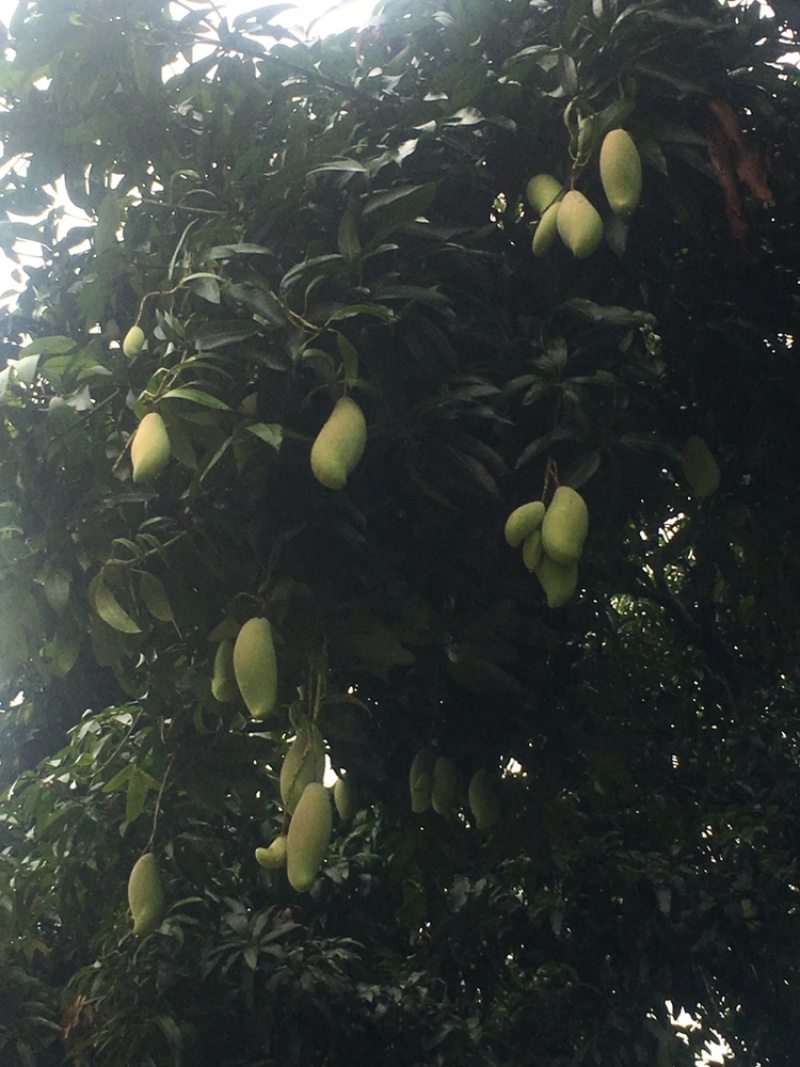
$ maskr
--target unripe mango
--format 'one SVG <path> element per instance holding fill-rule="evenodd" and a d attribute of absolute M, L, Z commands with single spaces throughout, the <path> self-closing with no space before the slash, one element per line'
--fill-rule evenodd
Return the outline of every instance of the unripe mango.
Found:
<path fill-rule="evenodd" d="M 682 469 L 693 495 L 698 499 L 702 499 L 712 494 L 718 489 L 720 482 L 720 470 L 717 462 L 704 440 L 698 436 L 693 436 L 688 440 L 680 457 Z"/>
<path fill-rule="evenodd" d="M 527 183 L 525 192 L 527 200 L 533 209 L 541 215 L 552 205 L 561 192 L 563 186 L 554 176 L 547 174 L 538 174 L 531 178 Z"/>
<path fill-rule="evenodd" d="M 504 530 L 505 539 L 510 546 L 517 547 L 532 533 L 540 527 L 545 514 L 545 506 L 542 500 L 528 502 L 513 510 L 508 517 Z"/>
<path fill-rule="evenodd" d="M 342 822 L 347 822 L 351 820 L 358 809 L 358 799 L 355 784 L 350 775 L 344 778 L 337 778 L 333 788 L 334 805 Z"/>
<path fill-rule="evenodd" d="M 224 639 L 219 644 L 215 653 L 212 680 L 211 684 L 212 694 L 218 702 L 229 702 L 235 699 L 238 692 L 233 663 L 233 652 L 234 644 L 232 640 Z"/>
<path fill-rule="evenodd" d="M 638 206 L 642 185 L 642 168 L 640 156 L 632 137 L 624 129 L 615 129 L 606 134 L 601 147 L 599 163 L 601 181 L 606 197 L 613 212 L 624 217 L 630 215 Z"/>
<path fill-rule="evenodd" d="M 287 862 L 287 839 L 286 835 L 279 835 L 267 848 L 259 847 L 255 849 L 255 857 L 257 862 L 264 868 L 268 870 L 278 870 L 284 868 Z"/>
<path fill-rule="evenodd" d="M 545 594 L 548 607 L 557 608 L 567 603 L 573 595 L 577 586 L 578 576 L 578 570 L 577 563 L 559 564 L 545 554 L 536 573 Z"/>
<path fill-rule="evenodd" d="M 163 920 L 166 909 L 166 905 L 156 858 L 151 851 L 138 858 L 131 871 L 128 883 L 128 901 L 133 918 L 133 933 L 137 936 L 145 936 L 157 929 Z"/>
<path fill-rule="evenodd" d="M 431 803 L 434 810 L 437 814 L 444 815 L 448 814 L 456 807 L 458 795 L 458 778 L 456 768 L 452 761 L 446 757 L 437 757 L 434 766 L 431 796 Z"/>
<path fill-rule="evenodd" d="M 298 803 L 290 823 L 287 839 L 287 874 L 289 882 L 295 890 L 305 893 L 313 884 L 329 845 L 332 831 L 332 810 L 328 791 L 321 783 L 312 782 L 305 789 Z"/>
<path fill-rule="evenodd" d="M 363 413 L 357 403 L 350 397 L 342 397 L 337 402 L 332 413 L 320 431 L 312 446 L 310 459 L 312 471 L 319 482 L 328 488 L 339 489 L 345 485 L 348 477 L 360 460 L 366 444 L 367 428 Z"/>
<path fill-rule="evenodd" d="M 468 803 L 475 820 L 476 825 L 479 830 L 489 830 L 500 821 L 500 806 L 494 791 L 491 777 L 484 768 L 476 771 L 469 783 L 468 792 Z"/>
<path fill-rule="evenodd" d="M 544 553 L 554 562 L 565 565 L 575 562 L 580 556 L 588 530 L 588 510 L 582 497 L 572 487 L 560 486 L 556 489 L 551 503 L 546 512 L 541 526 L 542 542 Z"/>
<path fill-rule="evenodd" d="M 560 203 L 557 220 L 558 231 L 564 243 L 578 259 L 589 257 L 597 248 L 603 237 L 603 224 L 599 213 L 584 195 L 576 190 L 569 190 Z"/>
<path fill-rule="evenodd" d="M 412 762 L 409 774 L 409 782 L 412 811 L 416 814 L 421 814 L 430 808 L 433 783 L 434 758 L 433 753 L 429 748 L 424 748 L 417 753 Z"/>
<path fill-rule="evenodd" d="M 129 330 L 124 338 L 122 348 L 126 357 L 133 358 L 141 352 L 144 346 L 145 340 L 145 335 L 143 329 L 138 325 L 134 325 Z"/>
<path fill-rule="evenodd" d="M 169 437 L 162 417 L 157 412 L 150 412 L 143 417 L 133 436 L 131 443 L 131 456 L 133 471 L 133 481 L 139 483 L 153 478 L 161 472 L 169 461 L 171 450 Z"/>
<path fill-rule="evenodd" d="M 325 763 L 324 741 L 318 728 L 313 724 L 309 727 L 301 727 L 284 758 L 280 774 L 280 793 L 282 802 L 287 811 L 293 813 L 307 785 L 313 782 L 323 782 Z"/>
<path fill-rule="evenodd" d="M 534 233 L 532 241 L 532 251 L 535 257 L 543 257 L 551 248 L 558 233 L 557 221 L 560 208 L 560 200 L 556 202 L 546 209 Z"/>
<path fill-rule="evenodd" d="M 528 571 L 536 571 L 540 565 L 544 554 L 541 529 L 537 529 L 524 540 L 522 554 L 523 561 Z"/>
<path fill-rule="evenodd" d="M 277 665 L 270 623 L 267 619 L 255 617 L 249 620 L 243 625 L 235 641 L 233 653 L 234 672 L 238 688 L 253 719 L 262 719 L 271 713 L 275 705 L 277 693 Z"/>

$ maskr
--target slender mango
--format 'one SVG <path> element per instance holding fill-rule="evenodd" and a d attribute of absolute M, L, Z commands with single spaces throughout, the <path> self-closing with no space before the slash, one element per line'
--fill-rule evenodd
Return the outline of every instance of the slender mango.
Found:
<path fill-rule="evenodd" d="M 532 533 L 540 527 L 545 514 L 545 506 L 542 500 L 528 502 L 513 510 L 508 517 L 504 530 L 505 539 L 510 546 L 517 547 Z"/>
<path fill-rule="evenodd" d="M 234 670 L 233 655 L 234 644 L 232 640 L 224 639 L 219 644 L 215 653 L 211 686 L 214 698 L 220 702 L 229 702 L 236 698 L 238 691 Z"/>
<path fill-rule="evenodd" d="M 430 809 L 433 784 L 434 754 L 429 748 L 424 748 L 417 753 L 412 762 L 409 774 L 409 783 L 412 811 L 416 814 L 420 814 Z"/>
<path fill-rule="evenodd" d="M 159 870 L 155 856 L 151 851 L 138 858 L 131 871 L 128 883 L 128 901 L 133 919 L 133 933 L 137 936 L 145 936 L 157 929 L 163 920 L 166 910 L 166 902 L 163 892 Z"/>
<path fill-rule="evenodd" d="M 542 535 L 541 528 L 536 530 L 527 537 L 523 543 L 522 554 L 523 561 L 528 571 L 535 572 L 541 564 L 544 552 L 542 541 Z"/>
<path fill-rule="evenodd" d="M 328 791 L 321 783 L 312 782 L 305 789 L 298 803 L 290 823 L 287 839 L 287 876 L 292 887 L 299 892 L 306 892 L 314 882 L 329 844 L 332 832 L 332 809 Z"/>
<path fill-rule="evenodd" d="M 332 489 L 341 489 L 360 460 L 366 444 L 367 430 L 364 415 L 357 403 L 351 397 L 342 397 L 337 402 L 332 413 L 318 434 L 311 449 L 310 461 L 313 474 L 322 485 Z"/>
<path fill-rule="evenodd" d="M 560 208 L 560 201 L 556 201 L 545 210 L 534 233 L 532 241 L 532 252 L 537 258 L 545 256 L 552 246 L 558 234 L 558 216 Z"/>
<path fill-rule="evenodd" d="M 500 806 L 494 790 L 491 777 L 485 769 L 480 769 L 472 776 L 468 788 L 468 804 L 474 818 L 476 826 L 479 830 L 488 830 L 495 826 L 500 820 Z"/>
<path fill-rule="evenodd" d="M 349 775 L 344 778 L 337 778 L 333 788 L 334 805 L 342 822 L 349 822 L 353 817 L 358 809 L 358 799 L 356 787 L 353 778 Z"/>
<path fill-rule="evenodd" d="M 322 782 L 325 768 L 325 752 L 323 738 L 318 728 L 313 724 L 309 727 L 301 727 L 284 758 L 281 769 L 279 786 L 282 803 L 289 813 L 293 813 L 307 785 L 313 782 Z"/>
<path fill-rule="evenodd" d="M 133 481 L 137 483 L 152 479 L 162 471 L 168 462 L 171 454 L 170 442 L 164 421 L 158 413 L 150 412 L 144 416 L 134 433 L 131 443 L 131 456 L 133 471 Z"/>
<path fill-rule="evenodd" d="M 442 815 L 448 814 L 455 809 L 458 797 L 458 778 L 456 768 L 452 760 L 446 757 L 438 757 L 434 763 L 433 779 L 431 795 L 431 805 L 436 813 Z"/>
<path fill-rule="evenodd" d="M 556 490 L 550 505 L 547 509 L 541 526 L 542 544 L 544 552 L 554 562 L 564 565 L 576 562 L 580 556 L 588 530 L 588 510 L 582 497 L 572 488 L 560 485 Z"/>
<path fill-rule="evenodd" d="M 563 242 L 578 259 L 586 258 L 596 250 L 602 240 L 603 232 L 603 224 L 600 215 L 587 198 L 577 190 L 569 190 L 560 203 L 557 219 L 557 228 Z"/>
<path fill-rule="evenodd" d="M 552 609 L 560 607 L 567 603 L 573 595 L 577 586 L 578 578 L 578 570 L 577 563 L 559 564 L 545 554 L 536 573 L 545 594 L 547 605 Z"/>
<path fill-rule="evenodd" d="M 639 153 L 631 136 L 624 129 L 615 129 L 606 134 L 601 147 L 599 163 L 601 182 L 610 207 L 615 214 L 626 217 L 633 213 L 639 204 L 642 185 L 642 167 Z"/>
<path fill-rule="evenodd" d="M 271 713 L 275 705 L 277 693 L 277 664 L 270 623 L 267 619 L 255 617 L 249 620 L 243 625 L 235 642 L 233 652 L 234 673 L 240 693 L 253 719 L 263 719 Z"/>

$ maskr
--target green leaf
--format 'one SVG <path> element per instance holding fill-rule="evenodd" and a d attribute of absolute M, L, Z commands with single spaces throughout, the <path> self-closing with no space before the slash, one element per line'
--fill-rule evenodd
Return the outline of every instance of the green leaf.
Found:
<path fill-rule="evenodd" d="M 111 628 L 121 633 L 132 634 L 141 633 L 141 629 L 131 616 L 123 609 L 114 595 L 103 580 L 103 573 L 102 571 L 92 579 L 89 588 L 90 600 L 98 616 Z"/>
<path fill-rule="evenodd" d="M 218 410 L 231 411 L 230 407 L 223 401 L 204 392 L 199 390 L 179 387 L 168 391 L 162 395 L 161 400 L 176 399 L 183 399 L 202 406 Z"/>
<path fill-rule="evenodd" d="M 143 811 L 146 801 L 148 790 L 148 780 L 138 767 L 134 767 L 129 777 L 126 798 L 126 809 L 125 818 L 128 823 L 134 822 Z"/>
<path fill-rule="evenodd" d="M 247 431 L 266 443 L 276 450 L 280 449 L 283 439 L 283 427 L 278 424 L 253 423 L 247 426 Z"/>
<path fill-rule="evenodd" d="M 140 593 L 143 601 L 149 612 L 159 621 L 169 623 L 174 621 L 173 613 L 164 587 L 160 580 L 149 572 L 140 572 Z"/>

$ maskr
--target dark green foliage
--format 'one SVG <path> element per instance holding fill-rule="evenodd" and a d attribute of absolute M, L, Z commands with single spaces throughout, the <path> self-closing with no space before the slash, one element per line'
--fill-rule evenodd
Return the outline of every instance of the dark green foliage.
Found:
<path fill-rule="evenodd" d="M 791 1067 L 800 1039 L 798 676 L 800 671 L 798 276 L 799 105 L 795 72 L 780 67 L 780 22 L 710 0 L 391 0 L 363 32 L 294 44 L 265 8 L 227 24 L 201 3 L 30 0 L 14 16 L 2 69 L 0 247 L 13 258 L 17 239 L 36 240 L 42 253 L 4 326 L 0 407 L 0 1061 L 11 1064 L 386 1067 L 688 1066 L 715 1033 L 731 1043 L 737 1067 Z M 289 739 L 312 721 L 320 728 L 334 768 L 353 776 L 363 808 L 347 826 L 336 822 L 331 852 L 309 894 L 298 895 L 253 857 L 285 828 L 277 781 Z M 502 530 L 513 507 L 551 494 L 559 482 L 579 489 L 591 513 L 576 598 L 553 612 Z M 271 620 L 279 672 L 275 716 L 254 724 L 240 699 L 219 703 L 210 692 L 215 650 L 253 616 Z M 560 245 L 534 259 L 525 182 L 542 171 L 578 188 L 604 213 L 605 242 L 582 262 Z M 353 395 L 368 419 L 367 449 L 341 491 L 319 485 L 309 467 L 310 446 L 341 395 Z M 628 128 L 645 163 L 642 203 L 626 224 L 605 207 L 596 158 L 607 130 Z M 462 793 L 458 815 L 411 814 L 407 771 L 424 746 L 455 763 Z M 124 891 L 131 866 L 152 845 L 170 908 L 157 933 L 133 939 Z M 164 417 L 173 458 L 152 482 L 133 484 L 127 442 L 145 412 Z M 721 467 L 720 490 L 698 501 L 682 476 L 681 453 L 690 437 L 702 436 Z M 465 786 L 480 767 L 496 777 L 503 819 L 491 832 L 470 825 Z M 66 220 L 51 190 L 60 179 L 87 221 Z M 137 322 L 146 347 L 129 360 L 120 345 Z M 666 1004 L 699 1020 L 678 1039 Z"/>

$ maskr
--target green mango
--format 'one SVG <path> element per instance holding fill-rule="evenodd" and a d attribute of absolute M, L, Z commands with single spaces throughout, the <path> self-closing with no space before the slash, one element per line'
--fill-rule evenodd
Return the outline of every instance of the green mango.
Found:
<path fill-rule="evenodd" d="M 491 777 L 485 769 L 480 769 L 472 776 L 468 788 L 468 804 L 475 820 L 476 827 L 480 830 L 488 830 L 495 826 L 500 820 L 500 806 L 494 790 Z"/>
<path fill-rule="evenodd" d="M 557 219 L 557 228 L 563 242 L 578 259 L 586 258 L 596 250 L 602 240 L 603 232 L 603 222 L 598 212 L 585 196 L 577 190 L 569 190 L 560 203 Z"/>
<path fill-rule="evenodd" d="M 235 676 L 233 658 L 234 641 L 225 638 L 219 644 L 215 653 L 211 686 L 213 695 L 218 702 L 229 702 L 235 699 L 238 693 L 238 688 Z"/>
<path fill-rule="evenodd" d="M 298 803 L 290 823 L 287 839 L 287 874 L 290 885 L 299 892 L 306 892 L 314 882 L 330 842 L 332 831 L 332 809 L 328 790 L 320 782 L 311 782 L 305 789 Z"/>
<path fill-rule="evenodd" d="M 293 813 L 307 785 L 313 782 L 323 782 L 325 766 L 325 750 L 323 738 L 318 728 L 314 724 L 300 728 L 285 757 L 281 768 L 279 785 L 282 803 L 288 812 Z"/>
<path fill-rule="evenodd" d="M 552 246 L 558 234 L 558 216 L 560 208 L 560 201 L 556 201 L 546 209 L 533 235 L 532 242 L 532 253 L 538 258 L 545 256 Z"/>
<path fill-rule="evenodd" d="M 629 216 L 638 207 L 642 185 L 642 169 L 641 160 L 635 144 L 629 133 L 622 129 L 615 129 L 606 134 L 601 147 L 599 165 L 601 180 L 606 197 L 613 212 L 623 217 Z"/>
<path fill-rule="evenodd" d="M 544 551 L 542 544 L 542 534 L 541 529 L 537 529 L 526 538 L 523 544 L 522 555 L 524 564 L 528 570 L 532 572 L 537 570 L 541 563 Z"/>
<path fill-rule="evenodd" d="M 542 544 L 545 554 L 554 562 L 565 565 L 575 562 L 579 559 L 588 530 L 588 510 L 582 497 L 572 488 L 565 486 L 558 486 L 544 517 L 541 528 Z"/>
<path fill-rule="evenodd" d="M 140 326 L 134 325 L 128 331 L 123 341 L 122 348 L 126 357 L 133 358 L 141 352 L 144 346 L 145 340 L 145 336 L 144 332 Z"/>
<path fill-rule="evenodd" d="M 332 489 L 340 489 L 345 485 L 348 477 L 360 460 L 365 447 L 367 435 L 366 421 L 359 405 L 350 397 L 345 396 L 338 400 L 331 415 L 323 426 L 313 443 L 310 459 L 313 474 L 322 485 Z"/>
<path fill-rule="evenodd" d="M 350 775 L 343 778 L 337 778 L 333 788 L 334 805 L 342 822 L 349 822 L 353 817 L 358 809 L 358 799 L 356 786 Z"/>
<path fill-rule="evenodd" d="M 158 413 L 150 412 L 144 416 L 134 433 L 131 442 L 131 458 L 133 470 L 133 481 L 138 483 L 147 481 L 157 476 L 164 468 L 170 459 L 171 451 L 170 441 L 164 421 Z"/>
<path fill-rule="evenodd" d="M 536 174 L 527 183 L 525 192 L 526 198 L 531 206 L 538 214 L 543 215 L 561 193 L 562 185 L 556 178 L 548 174 Z"/>
<path fill-rule="evenodd" d="M 233 652 L 233 664 L 236 681 L 245 704 L 254 719 L 263 719 L 273 711 L 277 695 L 277 664 L 270 622 L 265 618 L 254 617 L 248 620 L 242 627 L 235 641 Z"/>
<path fill-rule="evenodd" d="M 446 815 L 452 812 L 457 806 L 458 794 L 458 777 L 456 768 L 452 760 L 446 757 L 438 757 L 434 765 L 431 798 L 431 805 L 437 814 Z"/>
<path fill-rule="evenodd" d="M 131 871 L 128 883 L 128 901 L 133 918 L 133 933 L 137 936 L 146 936 L 158 928 L 163 920 L 166 910 L 166 902 L 163 892 L 159 870 L 155 856 L 151 851 L 138 858 Z"/>
<path fill-rule="evenodd" d="M 560 607 L 567 603 L 573 595 L 577 586 L 578 578 L 578 570 L 577 563 L 559 564 L 546 555 L 542 559 L 536 574 L 545 593 L 547 604 L 552 609 Z"/>
<path fill-rule="evenodd" d="M 416 814 L 420 814 L 430 809 L 433 781 L 434 755 L 430 748 L 424 748 L 417 753 L 412 762 L 409 774 L 409 782 L 412 811 Z"/>
<path fill-rule="evenodd" d="M 545 504 L 540 500 L 529 502 L 518 507 L 511 512 L 505 524 L 504 535 L 508 544 L 513 547 L 519 546 L 527 537 L 541 526 L 545 513 Z"/>
<path fill-rule="evenodd" d="M 268 870 L 278 870 L 286 867 L 287 861 L 287 839 L 286 835 L 279 835 L 267 848 L 259 847 L 255 849 L 255 857 L 260 866 Z"/>

